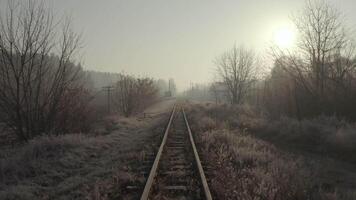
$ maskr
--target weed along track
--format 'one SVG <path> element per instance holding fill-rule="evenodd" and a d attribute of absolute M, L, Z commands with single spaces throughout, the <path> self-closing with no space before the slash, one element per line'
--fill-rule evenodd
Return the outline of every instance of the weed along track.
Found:
<path fill-rule="evenodd" d="M 175 107 L 172 112 L 171 116 L 165 131 L 163 139 L 153 164 L 142 194 L 141 200 L 154 199 L 212 199 L 207 183 L 194 142 L 184 110 L 181 108 Z"/>

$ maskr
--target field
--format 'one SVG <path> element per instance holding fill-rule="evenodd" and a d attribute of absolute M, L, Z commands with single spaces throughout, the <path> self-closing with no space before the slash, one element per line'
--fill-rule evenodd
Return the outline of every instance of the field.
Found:
<path fill-rule="evenodd" d="M 1 151 L 0 166 L 0 199 L 105 199 L 118 197 L 122 196 L 121 191 L 128 185 L 133 182 L 138 181 L 145 182 L 143 178 L 132 172 L 142 161 L 146 153 L 153 150 L 153 145 L 154 138 L 159 138 L 167 118 L 167 112 L 171 105 L 172 101 L 165 102 L 156 104 L 149 108 L 150 116 L 143 117 L 143 113 L 129 118 L 114 116 L 108 117 L 97 125 L 96 131 L 90 134 L 69 134 L 61 136 L 44 136 L 33 139 L 29 143 L 11 148 L 4 148 Z"/>
<path fill-rule="evenodd" d="M 199 145 L 202 159 L 208 166 L 207 172 L 212 180 L 210 187 L 217 199 L 323 199 L 355 199 L 356 184 L 355 180 L 356 174 L 354 167 L 352 155 L 345 155 L 346 147 L 341 141 L 329 140 L 318 140 L 319 144 L 313 144 L 313 137 L 337 137 L 340 133 L 334 127 L 329 118 L 301 121 L 301 130 L 299 126 L 294 126 L 292 119 L 282 119 L 278 121 L 270 122 L 249 107 L 233 107 L 222 105 L 208 104 L 195 104 L 189 108 L 190 117 L 195 135 Z M 344 122 L 337 122 L 337 124 L 343 124 L 347 127 L 353 126 Z M 330 147 L 322 152 L 321 147 Z M 353 141 L 349 139 L 344 141 L 349 143 Z M 352 136 L 352 132 L 348 133 Z M 328 154 L 325 152 L 333 152 Z"/>
<path fill-rule="evenodd" d="M 209 186 L 215 199 L 273 199 L 278 200 L 301 199 L 343 199 L 347 200 L 356 198 L 356 181 L 355 160 L 349 153 L 353 151 L 353 125 L 333 118 L 321 117 L 300 122 L 287 118 L 276 120 L 269 120 L 262 114 L 247 106 L 237 106 L 217 105 L 208 103 L 185 104 L 188 117 L 209 182 Z M 108 116 L 96 124 L 95 131 L 89 134 L 68 134 L 61 136 L 40 136 L 23 145 L 17 144 L 13 147 L 3 145 L 0 162 L 0 199 L 91 199 L 95 200 L 124 198 L 133 199 L 138 197 L 139 191 L 127 189 L 134 185 L 145 185 L 146 178 L 139 169 L 146 161 L 146 157 L 156 153 L 168 116 L 169 111 L 174 100 L 157 103 L 143 112 L 129 118 L 121 117 L 116 115 Z"/>

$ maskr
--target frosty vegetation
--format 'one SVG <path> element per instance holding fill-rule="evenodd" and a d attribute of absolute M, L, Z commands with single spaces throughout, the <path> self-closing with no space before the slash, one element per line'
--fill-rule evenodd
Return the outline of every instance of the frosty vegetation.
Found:
<path fill-rule="evenodd" d="M 78 59 L 83 42 L 80 35 L 72 30 L 70 18 L 65 17 L 61 20 L 57 20 L 52 10 L 48 8 L 44 2 L 32 1 L 8 1 L 6 12 L 0 14 L 0 117 L 1 125 L 9 134 L 16 135 L 16 139 L 20 141 L 26 141 L 38 135 L 56 135 L 74 132 L 88 132 L 100 113 L 109 112 L 118 112 L 129 116 L 143 109 L 150 104 L 168 88 L 166 81 L 157 81 L 147 77 L 138 78 L 128 75 L 84 71 Z M 105 86 L 110 86 L 113 94 L 108 95 L 101 89 Z M 109 111 L 105 110 L 108 104 L 113 104 Z"/>

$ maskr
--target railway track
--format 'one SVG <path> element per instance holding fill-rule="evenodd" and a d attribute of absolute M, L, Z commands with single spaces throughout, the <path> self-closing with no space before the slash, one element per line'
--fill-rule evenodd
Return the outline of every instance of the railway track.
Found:
<path fill-rule="evenodd" d="M 205 175 L 198 155 L 186 115 L 183 108 L 174 107 L 164 134 L 163 139 L 152 166 L 143 191 L 141 196 L 141 200 L 154 199 L 205 199 L 210 200 L 212 199 Z"/>

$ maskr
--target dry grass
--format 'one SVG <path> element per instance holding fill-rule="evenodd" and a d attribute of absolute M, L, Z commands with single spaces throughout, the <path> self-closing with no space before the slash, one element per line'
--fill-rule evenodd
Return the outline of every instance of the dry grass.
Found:
<path fill-rule="evenodd" d="M 100 135 L 66 134 L 68 135 L 50 137 L 46 136 L 35 138 L 28 143 L 12 149 L 2 149 L 0 160 L 0 199 L 84 199 L 99 200 L 116 198 L 121 195 L 122 196 L 120 188 L 132 182 L 138 181 L 142 181 L 142 177 L 135 176 L 130 166 L 135 165 L 142 160 L 143 154 L 143 150 L 152 140 L 151 136 L 160 133 L 167 116 L 163 115 L 147 121 L 140 122 L 127 120 L 128 125 L 112 119 L 103 124 L 110 124 L 110 128 L 104 131 L 105 134 Z M 135 126 L 131 125 L 134 122 Z"/>
<path fill-rule="evenodd" d="M 321 116 L 313 119 L 306 119 L 299 121 L 295 119 L 283 117 L 278 120 L 258 120 L 263 123 L 251 126 L 252 125 L 242 126 L 250 129 L 253 134 L 258 137 L 269 141 L 282 147 L 293 148 L 297 150 L 313 153 L 321 155 L 326 155 L 333 158 L 351 163 L 356 164 L 356 160 L 353 155 L 356 150 L 356 125 L 333 117 Z M 248 124 L 250 120 L 240 116 L 239 120 Z"/>
<path fill-rule="evenodd" d="M 306 136 L 302 134 L 295 134 L 299 131 L 300 124 L 289 123 L 290 118 L 286 121 L 279 121 L 280 125 L 271 124 L 265 117 L 258 115 L 252 108 L 246 107 L 231 107 L 224 105 L 217 107 L 211 104 L 196 105 L 189 108 L 191 124 L 194 131 L 200 148 L 201 156 L 213 169 L 211 187 L 215 196 L 219 199 L 274 199 L 278 200 L 301 199 L 356 199 L 355 190 L 347 188 L 338 188 L 329 181 L 321 181 L 320 174 L 325 168 L 320 160 L 314 159 L 281 150 L 269 142 L 256 138 L 255 134 L 265 134 L 277 140 L 283 140 L 287 144 L 293 142 L 299 143 L 301 145 L 310 139 L 301 138 Z M 319 133 L 326 132 L 325 127 L 313 121 L 304 121 L 303 133 L 313 132 L 312 138 L 322 134 Z M 339 142 L 336 146 L 347 149 L 345 135 L 350 138 L 353 134 L 343 130 L 342 133 L 330 133 L 322 137 L 329 138 L 332 136 L 341 135 L 342 140 L 329 139 L 328 144 Z M 339 125 L 345 122 L 328 121 L 324 118 L 323 121 L 330 126 L 339 127 L 334 130 L 344 127 Z M 278 127 L 280 134 L 272 136 L 271 127 Z M 315 133 L 315 129 L 324 131 Z M 282 128 L 282 125 L 287 126 Z"/>
<path fill-rule="evenodd" d="M 296 149 L 329 156 L 349 162 L 356 163 L 356 159 L 353 155 L 356 150 L 356 124 L 337 119 L 336 117 L 330 117 L 322 116 L 312 119 L 306 119 L 299 121 L 296 119 L 283 117 L 277 120 L 270 120 L 265 116 L 252 108 L 248 106 L 233 107 L 226 105 L 213 106 L 215 104 L 206 104 L 204 105 L 197 105 L 191 108 L 191 112 L 200 118 L 204 118 L 208 116 L 213 121 L 220 127 L 224 127 L 228 129 L 239 129 L 244 130 L 258 137 L 271 142 L 275 144 L 287 146 L 289 148 L 293 146 Z M 205 126 L 199 126 L 201 132 L 207 130 Z M 205 119 L 198 123 L 205 123 Z"/>
<path fill-rule="evenodd" d="M 303 168 L 303 162 L 297 158 L 297 159 L 290 158 L 282 154 L 271 146 L 261 141 L 256 140 L 248 136 L 237 133 L 232 133 L 226 130 L 214 131 L 204 134 L 201 138 L 203 156 L 209 158 L 209 163 L 213 166 L 215 170 L 211 185 L 218 199 L 272 199 L 277 200 L 300 199 L 309 199 L 313 194 L 313 181 L 311 173 Z"/>
<path fill-rule="evenodd" d="M 113 145 L 113 141 L 103 137 L 89 137 L 79 134 L 72 134 L 68 135 L 55 137 L 40 137 L 33 140 L 21 148 L 11 156 L 1 159 L 0 176 L 0 199 L 36 199 L 40 197 L 43 199 L 49 199 L 58 196 L 66 196 L 66 193 L 77 191 L 78 194 L 71 194 L 75 196 L 80 194 L 79 190 L 86 182 L 95 181 L 95 177 L 98 178 L 111 171 L 105 167 L 98 164 L 94 164 L 94 160 L 98 161 L 103 152 Z"/>

